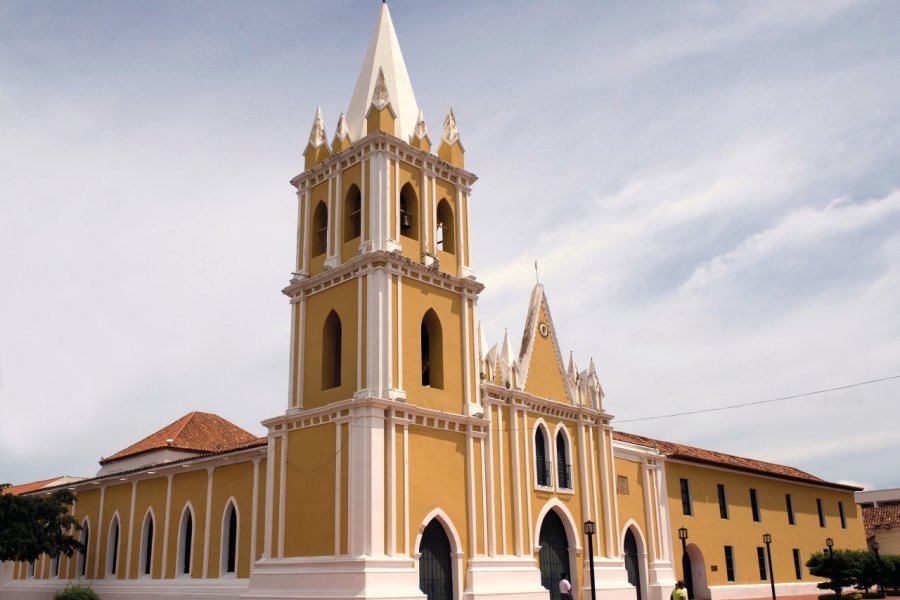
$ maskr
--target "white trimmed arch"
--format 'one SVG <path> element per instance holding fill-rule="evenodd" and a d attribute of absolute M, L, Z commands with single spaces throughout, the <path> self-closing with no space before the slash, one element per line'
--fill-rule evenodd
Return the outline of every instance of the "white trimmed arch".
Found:
<path fill-rule="evenodd" d="M 237 573 L 239 560 L 240 538 L 240 530 L 241 516 L 237 501 L 234 496 L 230 496 L 225 502 L 222 516 L 220 530 L 221 534 L 220 547 L 220 566 L 219 577 L 234 577 Z M 235 537 L 235 562 L 234 571 L 230 573 L 227 572 L 228 540 L 228 525 L 229 507 L 234 510 L 236 526 Z"/>
<path fill-rule="evenodd" d="M 153 557 L 155 549 L 155 539 L 157 536 L 158 528 L 156 516 L 152 506 L 150 506 L 145 513 L 142 522 L 141 531 L 138 572 L 138 577 L 152 577 Z M 149 550 L 150 568 L 150 573 L 145 573 L 145 568 L 148 550 Z M 151 522 L 153 526 L 153 532 L 150 531 L 148 526 Z M 150 547 L 147 547 L 149 537 Z"/>
<path fill-rule="evenodd" d="M 98 531 L 92 534 L 89 516 L 85 516 L 81 522 L 81 530 L 79 536 L 79 541 L 86 546 L 84 550 L 77 553 L 75 579 L 82 579 L 86 577 L 87 571 L 88 553 L 90 548 L 90 544 L 100 542 L 96 539 Z M 90 539 L 92 535 L 96 538 L 94 540 Z M 102 523 L 98 526 L 102 527 Z"/>
<path fill-rule="evenodd" d="M 648 568 L 649 562 L 647 544 L 647 540 L 641 527 L 632 517 L 625 523 L 620 532 L 619 537 L 619 546 L 624 560 L 625 536 L 630 529 L 635 537 L 638 555 L 638 563 L 640 586 L 644 593 L 642 597 L 646 599 L 649 588 L 649 577 Z"/>
<path fill-rule="evenodd" d="M 550 427 L 542 417 L 538 417 L 533 424 L 531 435 L 529 442 L 534 448 L 532 466 L 534 486 L 540 488 L 553 488 L 555 481 L 555 444 L 553 436 L 550 433 Z M 547 475 L 549 485 L 542 485 L 538 483 L 538 474 L 537 451 L 534 442 L 536 435 L 540 431 L 543 437 L 545 448 L 545 458 L 549 464 Z"/>
<path fill-rule="evenodd" d="M 573 516 L 567 507 L 557 498 L 551 498 L 541 508 L 534 525 L 534 534 L 535 546 L 532 552 L 537 556 L 540 552 L 540 546 L 538 542 L 540 538 L 540 529 L 547 514 L 552 510 L 556 512 L 563 524 L 569 545 L 568 549 L 570 570 L 569 576 L 573 591 L 578 589 L 579 585 L 577 579 L 577 561 L 582 549 L 580 531 Z"/>
<path fill-rule="evenodd" d="M 463 560 L 462 544 L 457 530 L 449 516 L 441 508 L 435 508 L 427 514 L 420 524 L 417 534 L 414 549 L 415 567 L 418 578 L 419 570 L 420 546 L 424 531 L 432 520 L 437 520 L 443 527 L 448 536 L 451 546 L 451 559 L 453 594 L 454 600 L 462 600 L 462 588 L 460 578 L 463 572 L 462 566 Z"/>
<path fill-rule="evenodd" d="M 110 519 L 106 535 L 107 548 L 103 573 L 103 577 L 116 577 L 121 563 L 119 553 L 119 549 L 121 545 L 122 521 L 117 509 Z M 113 556 L 115 556 L 116 567 L 116 571 L 113 573 Z M 115 538 L 115 543 L 113 543 L 114 534 L 113 529 L 114 524 L 116 527 Z"/>
<path fill-rule="evenodd" d="M 175 577 L 190 577 L 193 572 L 193 564 L 196 558 L 195 554 L 193 550 L 196 545 L 197 522 L 194 507 L 189 499 L 185 504 L 180 516 L 178 523 L 176 563 Z M 186 515 L 190 515 L 192 526 L 192 533 L 190 543 L 190 547 L 187 547 L 185 537 L 186 533 L 185 529 L 186 519 Z M 188 573 L 183 573 L 183 564 L 186 552 L 190 553 L 190 561 Z"/>
<path fill-rule="evenodd" d="M 565 441 L 566 457 L 566 463 L 574 467 L 573 446 L 572 439 L 568 429 L 563 422 L 559 422 L 555 427 L 551 444 L 553 448 L 554 463 L 554 471 L 556 475 L 553 486 L 560 490 L 559 481 L 560 475 L 559 470 L 556 440 L 561 433 Z M 571 468 L 569 474 L 568 487 L 563 489 L 569 490 L 574 489 L 574 468 Z"/>

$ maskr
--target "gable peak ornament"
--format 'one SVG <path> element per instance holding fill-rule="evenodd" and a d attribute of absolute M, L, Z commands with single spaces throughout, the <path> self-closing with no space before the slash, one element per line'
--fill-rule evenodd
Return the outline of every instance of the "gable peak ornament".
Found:
<path fill-rule="evenodd" d="M 456 143 L 459 139 L 459 133 L 454 113 L 451 106 L 448 111 L 448 113 L 444 120 L 442 136 L 444 142 L 449 145 Z"/>
<path fill-rule="evenodd" d="M 423 111 L 420 108 L 417 120 L 414 130 L 414 137 L 418 139 L 424 139 L 427 135 L 427 129 L 425 124 Z"/>
<path fill-rule="evenodd" d="M 342 140 L 349 136 L 349 131 L 347 125 L 345 114 L 341 112 L 337 125 L 335 135 L 338 138 Z"/>
<path fill-rule="evenodd" d="M 382 69 L 380 66 L 373 91 L 372 104 L 377 110 L 381 110 L 387 106 L 390 102 L 389 93 Z"/>
<path fill-rule="evenodd" d="M 309 143 L 311 146 L 316 148 L 320 147 L 326 143 L 326 138 L 324 121 L 321 109 L 321 107 L 317 107 L 316 115 L 314 121 L 310 134 Z"/>

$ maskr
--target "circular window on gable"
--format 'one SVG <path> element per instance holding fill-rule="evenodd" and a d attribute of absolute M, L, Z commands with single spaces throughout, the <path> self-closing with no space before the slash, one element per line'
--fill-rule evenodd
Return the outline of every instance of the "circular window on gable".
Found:
<path fill-rule="evenodd" d="M 538 327 L 540 335 L 544 337 L 547 337 L 549 333 L 549 329 L 545 323 L 539 323 L 539 327 Z"/>

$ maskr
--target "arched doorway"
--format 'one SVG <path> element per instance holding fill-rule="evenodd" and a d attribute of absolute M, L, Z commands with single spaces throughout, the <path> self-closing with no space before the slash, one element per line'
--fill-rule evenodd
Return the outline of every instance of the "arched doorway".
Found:
<path fill-rule="evenodd" d="M 710 598 L 710 592 L 707 581 L 705 560 L 699 547 L 695 544 L 687 544 L 687 550 L 686 557 L 683 561 L 683 567 L 685 575 L 685 583 L 691 600 L 697 599 L 702 600 Z"/>
<path fill-rule="evenodd" d="M 437 519 L 432 519 L 423 532 L 419 548 L 419 571 L 420 589 L 427 596 L 428 600 L 452 600 L 453 596 L 451 545 L 445 530 Z"/>
<path fill-rule="evenodd" d="M 560 600 L 559 585 L 561 572 L 569 574 L 569 580 L 572 581 L 569 559 L 569 544 L 565 529 L 561 519 L 554 510 L 549 510 L 544 518 L 540 531 L 539 538 L 540 551 L 539 558 L 542 585 L 550 591 L 550 599 L 555 600 Z"/>
<path fill-rule="evenodd" d="M 690 600 L 694 600 L 696 596 L 694 592 L 693 579 L 693 573 L 691 559 L 688 552 L 683 552 L 682 561 L 682 570 L 684 583 Z"/>
<path fill-rule="evenodd" d="M 637 542 L 634 533 L 630 527 L 626 532 L 624 542 L 624 557 L 628 580 L 636 589 L 637 600 L 642 600 L 642 591 L 640 571 L 640 562 Z"/>

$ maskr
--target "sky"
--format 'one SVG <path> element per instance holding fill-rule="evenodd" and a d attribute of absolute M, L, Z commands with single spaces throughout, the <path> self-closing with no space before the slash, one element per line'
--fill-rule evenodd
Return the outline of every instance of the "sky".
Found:
<path fill-rule="evenodd" d="M 900 487 L 900 123 L 900 4 L 889 0 L 677 2 L 454 3 L 392 0 L 389 6 L 419 105 L 435 141 L 448 106 L 453 105 L 469 169 L 478 175 L 470 207 L 471 259 L 477 278 L 486 285 L 478 309 L 490 344 L 521 337 L 537 263 L 561 346 L 583 370 L 593 358 L 616 426 L 624 431 L 794 466 L 826 479 L 877 488 Z M 214 412 L 261 436 L 260 420 L 281 414 L 287 406 L 289 307 L 281 291 L 293 270 L 296 197 L 288 181 L 300 171 L 314 113 L 321 105 L 329 137 L 348 104 L 380 7 L 378 1 L 3 1 L 0 9 L 0 481 L 19 483 L 61 475 L 94 475 L 99 457 L 108 456 L 194 410 Z M 776 402 L 763 401 L 886 378 L 894 379 Z M 747 407 L 660 419 L 650 417 L 749 403 Z"/>

